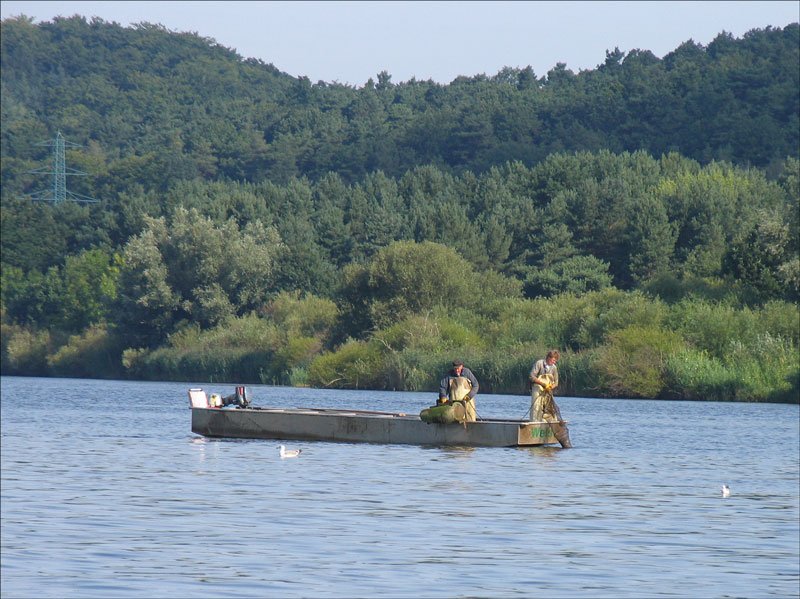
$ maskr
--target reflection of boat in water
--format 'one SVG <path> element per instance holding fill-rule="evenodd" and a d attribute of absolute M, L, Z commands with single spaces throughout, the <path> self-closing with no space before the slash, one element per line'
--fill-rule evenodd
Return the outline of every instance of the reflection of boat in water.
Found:
<path fill-rule="evenodd" d="M 253 407 L 246 401 L 246 408 L 235 404 L 223 407 L 211 407 L 203 389 L 190 389 L 189 394 L 192 417 L 192 432 L 208 437 L 297 440 L 312 440 L 393 444 L 473 446 L 529 446 L 558 444 L 567 430 L 566 422 L 537 422 L 497 419 L 483 419 L 475 422 L 455 423 L 424 423 L 419 416 L 402 413 L 357 410 L 304 408 L 273 408 Z"/>

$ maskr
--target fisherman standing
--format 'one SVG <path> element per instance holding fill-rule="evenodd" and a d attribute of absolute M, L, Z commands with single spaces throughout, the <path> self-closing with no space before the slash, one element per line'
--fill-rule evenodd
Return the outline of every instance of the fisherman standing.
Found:
<path fill-rule="evenodd" d="M 559 385 L 557 365 L 560 355 L 559 350 L 552 350 L 547 353 L 546 357 L 535 362 L 531 370 L 529 377 L 531 384 L 531 417 L 533 421 L 549 420 L 555 417 L 560 417 L 552 395 L 553 390 Z M 551 418 L 544 418 L 547 414 Z"/>
<path fill-rule="evenodd" d="M 558 372 L 556 364 L 560 357 L 559 350 L 550 350 L 544 359 L 536 361 L 531 370 L 529 378 L 532 385 L 531 392 L 531 419 L 538 422 L 545 421 L 550 423 L 550 427 L 554 435 L 564 448 L 572 447 L 567 424 L 562 418 L 560 410 L 553 397 L 553 391 L 558 385 Z"/>

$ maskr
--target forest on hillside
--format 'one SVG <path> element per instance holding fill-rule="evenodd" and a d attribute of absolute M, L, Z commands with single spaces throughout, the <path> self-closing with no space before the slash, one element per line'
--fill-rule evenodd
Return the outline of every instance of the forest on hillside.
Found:
<path fill-rule="evenodd" d="M 522 392 L 530 362 L 549 347 L 562 348 L 567 391 L 575 395 L 797 401 L 800 384 L 800 219 L 800 26 L 754 30 L 737 40 L 724 32 L 706 47 L 687 41 L 660 60 L 647 50 L 609 51 L 596 69 L 574 73 L 561 63 L 540 77 L 529 68 L 459 78 L 446 85 L 416 80 L 394 83 L 385 71 L 358 88 L 294 77 L 195 34 L 180 34 L 146 23 L 127 28 L 98 19 L 60 18 L 41 24 L 19 17 L 2 21 L 1 237 L 2 263 L 2 368 L 4 374 L 208 380 L 387 389 L 430 389 L 454 354 L 467 358 L 489 391 Z M 66 150 L 66 165 L 90 175 L 68 178 L 69 190 L 102 200 L 95 204 L 31 202 L 30 194 L 52 184 L 33 170 L 46 170 L 52 159 L 45 142 L 58 132 L 83 147 Z"/>

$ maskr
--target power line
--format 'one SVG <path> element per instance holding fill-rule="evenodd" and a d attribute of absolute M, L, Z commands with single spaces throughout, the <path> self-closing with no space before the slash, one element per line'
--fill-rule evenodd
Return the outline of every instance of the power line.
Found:
<path fill-rule="evenodd" d="M 45 167 L 28 171 L 29 174 L 42 174 L 53 175 L 52 188 L 31 194 L 30 199 L 34 201 L 45 201 L 57 204 L 67 201 L 82 203 L 97 203 L 101 200 L 69 191 L 66 185 L 66 176 L 85 176 L 89 173 L 66 167 L 65 162 L 65 147 L 82 147 L 77 144 L 65 140 L 60 131 L 58 131 L 55 139 L 37 143 L 36 145 L 53 147 L 52 168 Z"/>

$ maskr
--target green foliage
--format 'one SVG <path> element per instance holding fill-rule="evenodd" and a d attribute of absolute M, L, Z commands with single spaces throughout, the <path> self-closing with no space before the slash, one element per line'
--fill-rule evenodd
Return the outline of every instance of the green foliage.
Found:
<path fill-rule="evenodd" d="M 511 299 L 496 302 L 493 310 L 487 313 L 485 322 L 477 321 L 475 326 L 485 337 L 484 345 L 493 344 L 500 350 L 511 353 L 516 347 L 532 345 L 544 351 L 551 347 L 566 347 L 565 337 L 569 336 L 570 319 L 574 314 L 574 297 L 567 294 L 559 296 L 558 301 L 542 299 L 531 300 Z"/>
<path fill-rule="evenodd" d="M 469 279 L 473 272 L 469 264 L 450 248 L 427 242 L 420 244 L 409 242 L 397 242 L 378 253 L 369 266 L 369 287 L 373 297 L 371 308 L 374 322 L 379 326 L 385 325 L 409 314 L 429 311 L 439 304 L 450 306 L 464 305 L 469 293 Z"/>
<path fill-rule="evenodd" d="M 695 299 L 723 303 L 729 305 L 735 305 L 747 303 L 739 285 L 735 282 L 726 281 L 720 277 L 700 277 L 688 276 L 680 277 L 673 273 L 666 273 L 655 277 L 642 285 L 641 290 L 650 296 L 658 298 L 670 304 L 675 304 L 684 299 Z"/>
<path fill-rule="evenodd" d="M 634 198 L 628 210 L 632 220 L 627 236 L 626 243 L 630 256 L 629 275 L 632 281 L 645 282 L 669 271 L 675 250 L 676 234 L 668 215 L 666 204 L 648 194 L 638 198 Z"/>
<path fill-rule="evenodd" d="M 169 345 L 152 350 L 130 348 L 123 353 L 123 362 L 130 376 L 164 380 L 193 380 L 215 382 L 276 382 L 276 375 L 270 367 L 276 348 L 280 347 L 281 334 L 269 321 L 250 315 L 245 317 L 228 319 L 222 326 L 204 332 L 195 326 L 189 326 L 170 336 Z"/>
<path fill-rule="evenodd" d="M 668 317 L 667 307 L 658 300 L 649 300 L 638 292 L 625 293 L 615 289 L 608 289 L 602 292 L 586 296 L 583 302 L 585 309 L 575 339 L 580 347 L 594 347 L 602 344 L 611 333 L 632 326 L 662 328 Z"/>
<path fill-rule="evenodd" d="M 354 340 L 350 340 L 345 343 L 334 353 L 324 354 L 313 361 L 308 368 L 308 381 L 311 386 L 321 387 L 363 389 L 382 388 L 378 383 L 383 370 L 383 361 L 381 355 L 373 351 L 372 347 L 366 342 Z"/>
<path fill-rule="evenodd" d="M 173 326 L 175 318 L 174 313 L 178 308 L 181 299 L 172 290 L 167 280 L 168 271 L 158 247 L 157 236 L 151 229 L 131 239 L 126 246 L 122 255 L 123 264 L 120 273 L 117 302 L 118 312 L 117 326 L 123 336 L 128 336 L 135 345 L 154 345 L 166 338 Z"/>
<path fill-rule="evenodd" d="M 777 399 L 786 399 L 800 403 L 800 398 L 797 394 L 797 377 L 800 370 L 800 359 L 796 346 L 778 337 L 774 337 L 768 333 L 763 333 L 754 338 L 735 342 L 725 359 L 728 368 L 735 369 L 741 386 L 734 397 L 739 400 L 754 401 L 773 401 Z M 791 393 L 796 393 L 792 398 Z"/>
<path fill-rule="evenodd" d="M 797 346 L 765 333 L 752 339 L 732 343 L 731 350 L 723 359 L 712 357 L 707 351 L 688 348 L 669 357 L 667 365 L 667 377 L 671 395 L 683 399 L 726 401 L 776 401 L 790 403 L 800 403 L 800 391 L 798 384 L 800 373 L 800 361 Z"/>
<path fill-rule="evenodd" d="M 444 347 L 443 333 L 440 321 L 425 314 L 425 316 L 409 316 L 401 321 L 373 334 L 372 339 L 378 342 L 384 346 L 384 351 L 393 352 L 399 352 L 409 349 L 424 350 L 428 352 L 435 352 L 440 349 L 451 349 Z M 448 341 L 456 341 L 457 347 L 475 340 L 478 336 L 456 323 L 451 321 L 445 324 Z"/>
<path fill-rule="evenodd" d="M 178 207 L 170 224 L 163 219 L 147 219 L 147 229 L 129 241 L 123 252 L 119 288 L 120 328 L 138 345 L 151 346 L 163 340 L 180 320 L 191 319 L 207 329 L 234 315 L 241 315 L 262 305 L 273 288 L 273 261 L 280 244 L 275 232 L 262 226 L 260 222 L 249 223 L 242 229 L 231 219 L 220 225 L 216 225 L 193 209 L 188 210 Z"/>
<path fill-rule="evenodd" d="M 63 280 L 57 267 L 51 267 L 43 274 L 35 270 L 27 274 L 15 267 L 3 267 L 2 272 L 2 298 L 4 314 L 7 321 L 23 324 L 38 325 L 45 327 L 50 327 L 58 323 L 61 312 L 61 299 L 63 295 Z"/>
<path fill-rule="evenodd" d="M 758 310 L 757 315 L 761 331 L 768 332 L 771 336 L 790 341 L 796 347 L 800 347 L 800 308 L 797 304 L 777 301 L 773 301 L 768 303 Z"/>
<path fill-rule="evenodd" d="M 4 265 L 0 278 L 2 282 L 2 302 L 7 320 L 19 323 L 32 323 L 77 333 L 90 325 L 104 322 L 107 318 L 116 295 L 119 270 L 116 258 L 101 250 L 88 250 L 78 255 L 67 256 L 64 268 L 51 267 L 44 275 L 35 270 L 25 273 L 17 267 Z"/>
<path fill-rule="evenodd" d="M 0 364 L 4 375 L 48 376 L 49 372 L 47 357 L 52 348 L 52 341 L 50 333 L 46 330 L 38 331 L 24 327 L 3 324 L 0 333 L 2 337 L 2 351 Z"/>
<path fill-rule="evenodd" d="M 667 357 L 666 371 L 667 383 L 670 395 L 680 399 L 693 399 L 715 401 L 730 401 L 737 397 L 737 377 L 735 372 L 725 366 L 722 361 L 709 355 L 707 351 L 690 348 L 686 348 Z"/>
<path fill-rule="evenodd" d="M 131 348 L 122 353 L 122 361 L 129 375 L 148 378 L 165 376 L 167 380 L 184 380 L 188 377 L 194 380 L 256 382 L 275 384 L 305 384 L 307 369 L 312 360 L 320 354 L 329 329 L 336 315 L 335 307 L 331 301 L 309 296 L 301 298 L 296 294 L 285 293 L 279 296 L 265 308 L 265 318 L 252 313 L 242 317 L 229 318 L 213 329 L 203 330 L 196 324 L 185 325 L 169 336 L 169 345 L 151 350 Z"/>
<path fill-rule="evenodd" d="M 665 364 L 670 355 L 683 348 L 683 343 L 678 335 L 659 328 L 635 325 L 610 333 L 607 337 L 607 341 L 597 352 L 593 366 L 602 387 L 617 397 L 634 397 L 650 398 L 659 396 L 665 389 Z"/>
<path fill-rule="evenodd" d="M 494 76 L 459 77 L 448 85 L 417 81 L 395 82 L 385 70 L 361 88 L 295 78 L 194 34 L 180 34 L 146 23 L 127 28 L 98 19 L 60 18 L 39 25 L 26 18 L 3 19 L 0 151 L 0 287 L 4 373 L 112 376 L 122 363 L 128 376 L 230 380 L 429 390 L 456 352 L 469 361 L 490 389 L 517 392 L 531 360 L 553 347 L 563 349 L 564 389 L 577 394 L 627 394 L 795 401 L 800 376 L 790 355 L 800 347 L 797 303 L 800 296 L 800 74 L 800 25 L 749 31 L 740 40 L 723 33 L 706 47 L 689 41 L 660 59 L 645 50 L 608 52 L 600 67 L 575 74 L 560 63 L 538 78 L 531 69 L 504 68 Z M 67 163 L 92 175 L 70 179 L 71 190 L 103 199 L 99 205 L 37 204 L 21 198 L 48 185 L 29 171 L 49 166 L 53 155 L 40 144 L 58 131 L 85 147 L 67 152 Z M 638 377 L 629 388 L 596 368 L 605 353 L 627 347 Z M 657 347 L 677 335 L 683 347 L 660 365 L 629 337 L 638 326 Z M 759 338 L 774 358 L 753 361 Z M 679 374 L 689 384 L 673 388 Z"/>
<path fill-rule="evenodd" d="M 444 365 L 451 362 L 455 354 L 465 356 L 478 353 L 485 341 L 479 332 L 464 323 L 462 317 L 454 318 L 451 313 L 410 316 L 384 330 L 375 331 L 368 341 L 372 352 L 381 357 L 381 370 L 378 381 L 379 388 L 395 390 L 399 389 L 416 390 L 432 389 L 437 385 Z"/>
<path fill-rule="evenodd" d="M 320 352 L 322 348 L 320 340 L 313 337 L 297 337 L 288 339 L 284 346 L 277 350 L 270 365 L 270 369 L 279 376 L 278 380 L 282 383 L 287 383 L 292 385 L 305 384 L 307 377 L 307 368 L 311 362 Z"/>
<path fill-rule="evenodd" d="M 130 374 L 139 377 L 143 375 L 154 380 L 181 381 L 186 379 L 211 382 L 251 382 L 272 383 L 268 376 L 253 378 L 253 373 L 264 373 L 264 366 L 268 363 L 269 355 L 262 351 L 253 351 L 249 348 L 240 349 L 212 346 L 192 351 L 177 352 L 169 348 L 160 348 L 139 356 L 129 362 L 131 370 Z"/>
<path fill-rule="evenodd" d="M 674 315 L 670 318 L 671 328 L 680 334 L 689 344 L 698 349 L 708 351 L 711 356 L 722 359 L 729 351 L 732 344 L 738 340 L 754 339 L 766 330 L 756 313 L 746 308 L 741 310 L 722 304 L 716 304 L 701 300 L 685 300 L 673 306 L 671 310 Z"/>
<path fill-rule="evenodd" d="M 674 307 L 676 315 L 670 320 L 690 347 L 670 361 L 669 370 L 671 392 L 680 398 L 697 399 L 759 401 L 798 401 L 797 374 L 800 369 L 797 336 L 800 331 L 800 321 L 796 305 L 774 302 L 759 310 L 742 309 L 736 310 L 728 306 L 698 301 L 686 301 Z"/>
<path fill-rule="evenodd" d="M 298 290 L 293 292 L 282 292 L 276 295 L 264 310 L 264 314 L 269 317 L 288 337 L 297 335 L 312 336 L 323 338 L 327 336 L 336 322 L 338 315 L 338 309 L 333 301 L 308 294 L 302 296 Z"/>
<path fill-rule="evenodd" d="M 118 256 L 110 256 L 102 250 L 96 249 L 86 251 L 76 256 L 67 256 L 63 270 L 64 292 L 62 303 L 62 320 L 64 328 L 71 331 L 81 331 L 90 326 L 106 322 L 110 314 L 110 309 L 116 298 L 119 273 Z"/>
<path fill-rule="evenodd" d="M 438 353 L 427 352 L 418 348 L 411 347 L 399 352 L 391 352 L 383 356 L 381 374 L 375 383 L 375 388 L 391 390 L 401 390 L 418 391 L 438 389 L 438 380 L 444 371 L 441 366 L 444 361 Z"/>
<path fill-rule="evenodd" d="M 535 350 L 530 346 L 520 345 L 503 349 L 492 347 L 477 351 L 469 352 L 468 363 L 478 379 L 481 393 L 505 393 L 524 394 L 529 392 L 528 383 L 530 371 L 534 361 L 545 354 Z M 443 368 L 438 371 L 441 377 L 448 368 Z"/>
<path fill-rule="evenodd" d="M 580 294 L 604 289 L 611 286 L 611 278 L 608 273 L 608 264 L 591 256 L 575 256 L 556 263 L 548 269 L 530 271 L 525 278 L 525 285 L 526 295 L 533 297 L 543 296 L 548 297 L 565 293 Z"/>
<path fill-rule="evenodd" d="M 610 332 L 636 324 L 643 326 L 661 326 L 667 318 L 667 307 L 659 301 L 650 300 L 638 292 L 624 292 L 612 288 L 584 295 L 563 294 L 551 299 L 540 298 L 532 301 L 510 301 L 491 317 L 494 322 L 489 329 L 500 344 L 520 342 L 525 343 L 535 343 L 543 352 L 552 347 L 569 348 L 577 351 L 601 345 Z"/>
<path fill-rule="evenodd" d="M 471 265 L 450 248 L 429 242 L 395 242 L 377 253 L 371 261 L 363 266 L 353 266 L 345 272 L 341 296 L 351 306 L 353 327 L 348 332 L 359 335 L 367 328 L 386 327 L 413 314 L 424 314 L 440 307 L 448 310 L 474 306 L 482 302 L 483 293 L 494 297 L 518 294 L 519 287 L 515 283 L 496 273 L 477 275 Z"/>
<path fill-rule="evenodd" d="M 602 397 L 606 392 L 603 387 L 601 379 L 594 366 L 602 359 L 602 346 L 598 346 L 575 353 L 564 353 L 558 364 L 559 374 L 559 393 L 568 396 L 579 396 Z M 545 352 L 540 351 L 534 355 L 545 356 Z"/>
<path fill-rule="evenodd" d="M 103 325 L 92 325 L 81 334 L 70 336 L 69 341 L 52 354 L 47 357 L 50 374 L 57 376 L 90 378 L 94 377 L 107 378 L 120 378 L 125 374 L 119 358 L 120 352 L 119 340 Z"/>
<path fill-rule="evenodd" d="M 790 182 L 798 168 L 798 161 L 790 159 L 786 161 L 784 178 L 785 202 L 776 206 L 771 201 L 768 207 L 759 206 L 755 217 L 725 254 L 723 262 L 723 272 L 732 277 L 762 301 L 775 298 L 796 301 L 800 298 L 800 196 L 795 186 Z"/>

